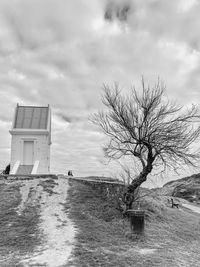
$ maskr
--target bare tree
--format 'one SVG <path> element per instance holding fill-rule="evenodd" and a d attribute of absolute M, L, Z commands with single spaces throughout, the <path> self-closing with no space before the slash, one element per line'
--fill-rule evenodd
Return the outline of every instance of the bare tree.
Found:
<path fill-rule="evenodd" d="M 127 208 L 131 208 L 134 198 L 134 192 L 142 183 L 146 181 L 148 175 L 156 168 L 160 170 L 161 166 L 165 169 L 168 168 L 175 170 L 182 165 L 197 166 L 197 162 L 200 158 L 200 152 L 194 150 L 193 144 L 200 136 L 200 113 L 198 107 L 193 105 L 186 109 L 168 100 L 164 96 L 164 86 L 159 80 L 152 89 L 146 85 L 142 78 L 142 88 L 141 93 L 138 93 L 135 88 L 132 88 L 130 95 L 123 95 L 116 84 L 113 91 L 109 86 L 104 85 L 104 95 L 102 99 L 103 104 L 107 107 L 107 111 L 99 112 L 93 116 L 92 121 L 100 127 L 109 138 L 109 143 L 104 147 L 105 155 L 110 158 L 114 159 L 118 159 L 125 156 L 130 156 L 140 163 L 140 172 L 138 176 L 133 179 L 128 187 L 126 196 L 124 200 L 127 204 Z"/>
<path fill-rule="evenodd" d="M 122 170 L 119 174 L 120 181 L 121 179 L 125 184 L 129 185 L 131 182 L 133 178 L 132 170 L 131 169 L 128 165 L 124 164 L 123 165 L 121 164 L 120 163 Z"/>

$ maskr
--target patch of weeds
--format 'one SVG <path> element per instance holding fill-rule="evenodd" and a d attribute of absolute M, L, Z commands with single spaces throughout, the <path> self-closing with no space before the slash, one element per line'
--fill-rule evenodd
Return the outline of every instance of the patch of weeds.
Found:
<path fill-rule="evenodd" d="M 146 196 L 141 202 L 141 208 L 146 210 L 145 231 L 144 235 L 140 236 L 130 233 L 130 226 L 128 221 L 123 219 L 120 213 L 116 208 L 116 204 L 113 198 L 109 199 L 104 195 L 101 195 L 101 190 L 96 186 L 80 183 L 82 182 L 70 181 L 71 186 L 69 192 L 69 198 L 66 203 L 66 212 L 70 212 L 70 217 L 77 227 L 76 244 L 73 254 L 74 256 L 74 262 L 76 266 L 125 266 L 146 267 L 153 266 L 178 267 L 180 262 L 184 260 L 184 266 L 199 266 L 200 256 L 196 249 L 200 246 L 200 229 L 197 227 L 199 222 L 199 215 L 192 214 L 169 208 L 166 204 L 165 198 Z M 150 251 L 153 253 L 139 253 L 142 251 Z M 184 255 L 185 250 L 189 253 L 189 257 Z M 72 207 L 69 209 L 69 202 Z M 177 254 L 177 247 L 179 251 Z"/>
<path fill-rule="evenodd" d="M 39 244 L 39 229 L 38 231 L 39 216 L 38 211 L 36 207 L 30 205 L 19 215 L 17 212 L 17 208 L 21 201 L 20 189 L 21 183 L 19 182 L 14 182 L 10 183 L 6 183 L 0 186 L 0 244 L 0 257 L 5 260 L 2 262 L 0 262 L 0 266 L 20 266 L 18 263 L 18 258 L 22 255 L 26 254 L 33 251 L 35 247 Z"/>
<path fill-rule="evenodd" d="M 49 194 L 49 195 L 56 194 L 55 190 L 54 192 L 53 190 L 56 185 L 58 185 L 58 183 L 56 183 L 54 179 L 50 179 L 46 180 L 40 180 L 39 185 L 43 187 L 43 190 Z"/>

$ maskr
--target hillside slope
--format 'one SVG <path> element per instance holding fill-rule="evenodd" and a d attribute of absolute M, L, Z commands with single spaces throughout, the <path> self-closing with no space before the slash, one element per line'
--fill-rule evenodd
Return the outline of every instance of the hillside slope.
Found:
<path fill-rule="evenodd" d="M 111 185 L 110 181 L 98 182 L 91 181 L 91 179 L 67 179 L 63 176 L 59 177 L 11 180 L 0 180 L 0 267 L 12 267 L 16 266 L 23 267 L 35 266 L 66 267 L 72 266 L 83 267 L 108 267 L 132 266 L 139 267 L 160 267 L 199 266 L 200 258 L 199 250 L 200 244 L 200 215 L 182 207 L 173 210 L 168 202 L 168 196 L 159 195 L 153 190 L 141 189 L 146 196 L 140 199 L 140 207 L 146 211 L 144 236 L 140 237 L 131 234 L 128 220 L 123 218 L 116 201 L 124 189 L 119 182 Z"/>
<path fill-rule="evenodd" d="M 154 191 L 148 190 L 148 195 L 140 199 L 141 205 L 146 211 L 145 235 L 138 239 L 138 237 L 130 234 L 130 228 L 128 220 L 123 218 L 120 212 L 117 208 L 115 194 L 110 193 L 109 195 L 93 182 L 87 183 L 71 179 L 70 184 L 69 196 L 71 208 L 70 216 L 78 229 L 75 248 L 73 252 L 74 257 L 74 266 L 81 266 L 96 267 L 101 266 L 122 267 L 126 266 L 143 267 L 163 267 L 161 266 L 170 267 L 187 267 L 189 266 L 198 267 L 200 260 L 199 250 L 200 242 L 200 229 L 199 225 L 200 219 L 200 215 L 182 207 L 179 209 L 172 209 L 168 201 L 168 197 L 157 195 Z"/>
<path fill-rule="evenodd" d="M 162 194 L 177 197 L 179 197 L 195 203 L 200 204 L 200 174 L 194 174 L 194 175 L 182 178 L 182 179 L 171 181 L 165 184 L 161 190 Z"/>

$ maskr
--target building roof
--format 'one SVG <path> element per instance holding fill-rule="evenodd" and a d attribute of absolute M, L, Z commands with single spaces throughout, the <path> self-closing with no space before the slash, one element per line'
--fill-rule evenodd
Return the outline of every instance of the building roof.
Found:
<path fill-rule="evenodd" d="M 48 120 L 48 116 L 49 106 L 45 107 L 29 106 L 21 106 L 17 105 L 16 114 L 14 124 L 14 128 L 21 129 L 47 129 Z"/>

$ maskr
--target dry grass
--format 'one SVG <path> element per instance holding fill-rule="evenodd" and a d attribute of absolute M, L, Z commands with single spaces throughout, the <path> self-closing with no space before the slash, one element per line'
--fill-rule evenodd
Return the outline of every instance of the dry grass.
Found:
<path fill-rule="evenodd" d="M 89 185 L 85 185 L 80 182 L 71 181 L 70 197 L 69 199 L 71 207 L 71 216 L 76 225 L 78 230 L 77 237 L 77 243 L 74 252 L 74 264 L 77 266 L 109 266 L 114 267 L 118 266 L 151 267 L 157 266 L 164 267 L 189 266 L 198 267 L 200 260 L 199 250 L 200 242 L 200 215 L 181 209 L 171 209 L 167 203 L 167 198 L 151 196 L 142 199 L 142 206 L 146 211 L 146 216 L 145 235 L 141 238 L 130 235 L 129 223 L 123 220 L 119 211 L 115 209 L 115 204 L 113 199 L 109 200 L 96 189 Z M 66 209 L 70 208 L 68 203 Z"/>
<path fill-rule="evenodd" d="M 70 209 L 70 215 L 75 223 L 77 228 L 77 243 L 74 250 L 74 262 L 75 266 L 90 266 L 94 267 L 102 266 L 121 267 L 119 266 L 168 267 L 188 266 L 198 267 L 200 260 L 199 248 L 200 246 L 200 215 L 190 212 L 186 209 L 171 209 L 166 196 L 147 196 L 141 199 L 141 207 L 146 210 L 146 217 L 145 234 L 141 239 L 131 235 L 128 221 L 124 220 L 116 207 L 115 198 L 108 199 L 97 186 L 95 187 L 90 184 L 83 184 L 80 182 L 70 181 L 71 185 L 69 194 L 69 198 L 65 205 L 66 212 Z M 19 215 L 16 209 L 21 202 L 20 189 L 22 182 L 18 181 L 4 181 L 0 183 L 0 266 L 4 267 L 21 266 L 19 262 L 23 255 L 31 254 L 39 243 L 40 238 L 38 226 L 40 218 L 38 213 L 40 208 L 37 203 L 31 202 L 26 203 L 24 211 Z M 41 180 L 39 184 L 44 188 L 42 189 L 50 194 L 55 194 L 53 189 L 57 181 L 50 179 L 48 180 Z M 67 265 L 72 265 L 72 262 Z"/>
<path fill-rule="evenodd" d="M 44 191 L 46 192 L 50 195 L 55 194 L 55 192 L 53 190 L 56 184 L 57 185 L 59 184 L 55 181 L 57 180 L 51 179 L 47 179 L 49 180 L 40 180 L 39 185 L 42 186 L 43 190 Z"/>
<path fill-rule="evenodd" d="M 29 205 L 23 212 L 23 214 L 19 215 L 17 213 L 17 207 L 21 200 L 19 187 L 21 186 L 20 182 L 1 182 L 0 187 L 0 266 L 20 266 L 18 262 L 20 257 L 25 254 L 32 252 L 35 245 L 39 244 L 37 224 L 38 224 L 39 216 L 38 217 L 37 207 Z"/>

